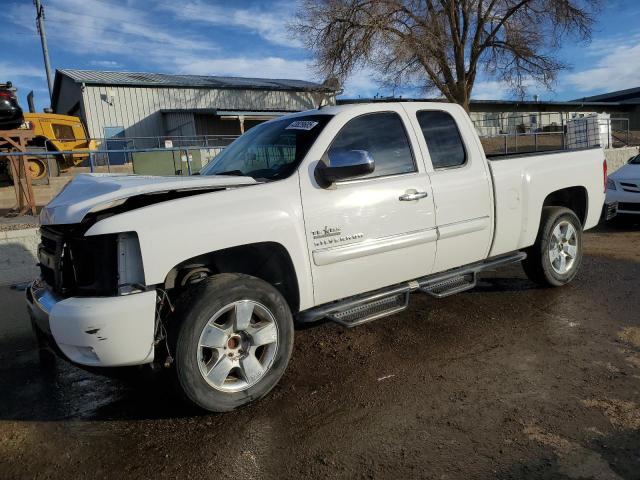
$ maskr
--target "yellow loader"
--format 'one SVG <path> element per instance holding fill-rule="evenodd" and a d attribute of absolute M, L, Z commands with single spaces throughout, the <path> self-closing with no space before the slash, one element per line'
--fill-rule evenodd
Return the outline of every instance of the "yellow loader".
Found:
<path fill-rule="evenodd" d="M 88 150 L 96 150 L 96 143 L 88 137 L 84 126 L 78 117 L 49 113 L 24 113 L 25 122 L 21 128 L 30 129 L 34 136 L 28 143 L 28 150 L 34 152 L 52 152 L 71 151 L 75 153 L 49 156 L 34 155 L 28 157 L 28 167 L 33 181 L 43 179 L 48 175 L 58 176 L 59 170 L 80 165 L 89 158 Z"/>

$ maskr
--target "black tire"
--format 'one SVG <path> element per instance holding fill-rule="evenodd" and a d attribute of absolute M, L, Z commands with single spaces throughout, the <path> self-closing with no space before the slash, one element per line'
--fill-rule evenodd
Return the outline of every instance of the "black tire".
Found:
<path fill-rule="evenodd" d="M 39 361 L 42 367 L 47 368 L 54 364 L 56 359 L 54 352 L 50 348 L 46 336 L 37 325 L 33 319 L 34 318 L 30 318 L 30 321 L 35 340 L 36 343 Z"/>
<path fill-rule="evenodd" d="M 184 293 L 177 303 L 177 329 L 175 341 L 175 375 L 179 388 L 189 402 L 201 408 L 215 412 L 227 412 L 247 404 L 264 396 L 278 383 L 286 368 L 292 352 L 294 333 L 292 314 L 286 301 L 277 289 L 260 279 L 242 274 L 218 274 L 198 283 Z M 224 379 L 233 380 L 237 375 L 237 382 L 246 381 L 247 387 L 240 391 L 220 391 L 226 387 L 224 382 L 216 388 L 201 373 L 202 358 L 198 355 L 204 355 L 200 342 L 205 327 L 210 328 L 210 319 L 230 305 L 246 300 L 263 307 L 271 314 L 271 323 L 275 324 L 277 341 L 274 348 L 276 353 L 269 352 L 270 360 L 264 371 L 263 376 L 254 384 L 250 384 L 250 376 L 243 378 L 244 368 L 236 368 Z M 233 360 L 239 363 L 247 359 L 250 350 L 236 344 L 234 348 L 239 348 Z M 220 360 L 226 360 L 221 348 L 212 348 L 211 365 Z M 238 333 L 243 339 L 239 343 L 248 347 L 251 342 L 251 335 L 243 331 Z M 231 323 L 235 322 L 230 311 L 220 316 L 228 315 Z M 255 311 L 252 309 L 251 322 L 256 320 Z M 225 339 L 224 352 L 231 345 Z M 258 357 L 258 349 L 254 357 Z"/>
<path fill-rule="evenodd" d="M 573 211 L 563 207 L 543 207 L 541 221 L 537 237 L 534 245 L 526 249 L 527 257 L 522 263 L 523 268 L 528 278 L 542 286 L 549 287 L 556 287 L 564 285 L 572 281 L 579 269 L 582 261 L 582 226 L 580 221 Z M 555 242 L 552 238 L 554 230 L 559 223 L 569 222 L 575 230 L 577 252 L 570 267 L 564 273 L 560 273 L 553 267 L 549 252 L 551 242 Z"/>

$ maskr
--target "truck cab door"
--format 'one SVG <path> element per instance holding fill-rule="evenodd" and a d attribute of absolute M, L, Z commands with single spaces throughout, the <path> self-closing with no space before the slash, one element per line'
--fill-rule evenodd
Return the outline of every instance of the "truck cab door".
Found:
<path fill-rule="evenodd" d="M 418 140 L 432 185 L 438 233 L 437 250 L 434 273 L 485 259 L 490 249 L 493 232 L 493 196 L 491 175 L 484 153 L 469 117 L 463 109 L 456 105 L 438 106 L 438 109 L 426 109 L 424 105 L 408 103 L 404 105 L 417 134 Z"/>
<path fill-rule="evenodd" d="M 311 158 L 300 170 L 300 178 L 303 212 L 313 279 L 315 304 L 320 304 L 423 276 L 431 272 L 435 256 L 436 235 L 433 197 L 429 179 L 417 149 L 415 132 L 407 124 L 406 114 L 400 105 L 380 105 L 367 107 L 352 109 L 338 113 L 325 129 L 309 154 Z M 337 182 L 327 187 L 319 186 L 314 174 L 320 160 L 330 161 L 344 151 L 365 150 L 375 161 L 374 171 L 367 175 Z"/>

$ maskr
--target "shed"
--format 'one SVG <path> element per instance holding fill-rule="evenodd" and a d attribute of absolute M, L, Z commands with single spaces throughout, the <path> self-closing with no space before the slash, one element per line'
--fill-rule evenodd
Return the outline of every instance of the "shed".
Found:
<path fill-rule="evenodd" d="M 153 146 L 166 136 L 189 138 L 211 136 L 237 136 L 255 124 L 287 113 L 316 108 L 323 104 L 335 104 L 336 89 L 327 85 L 301 80 L 189 75 L 178 75 L 155 73 L 99 71 L 64 69 L 56 70 L 52 102 L 53 112 L 79 116 L 85 123 L 92 138 L 118 138 L 135 139 L 135 146 Z"/>

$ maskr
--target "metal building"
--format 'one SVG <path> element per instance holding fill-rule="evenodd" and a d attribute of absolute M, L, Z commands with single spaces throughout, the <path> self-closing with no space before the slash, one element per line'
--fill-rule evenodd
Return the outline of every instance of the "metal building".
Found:
<path fill-rule="evenodd" d="M 632 130 L 640 130 L 640 87 L 633 88 L 605 93 L 597 95 L 574 100 L 576 102 L 609 102 L 624 106 L 628 108 L 630 112 L 629 118 L 630 120 L 630 126 Z"/>
<path fill-rule="evenodd" d="M 173 136 L 238 135 L 255 124 L 287 113 L 316 108 L 322 103 L 334 104 L 337 93 L 334 88 L 321 84 L 300 80 L 157 74 L 152 73 L 116 72 L 63 69 L 56 71 L 51 108 L 57 113 L 79 116 L 86 124 L 89 135 L 94 138 L 149 138 L 150 143 L 163 136 Z"/>

